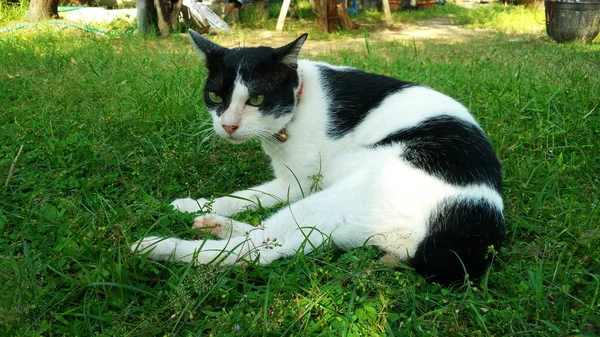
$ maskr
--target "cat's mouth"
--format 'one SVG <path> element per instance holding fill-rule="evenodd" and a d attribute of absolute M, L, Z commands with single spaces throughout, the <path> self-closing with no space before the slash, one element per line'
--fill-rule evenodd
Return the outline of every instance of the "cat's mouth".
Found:
<path fill-rule="evenodd" d="M 272 137 L 281 143 L 285 143 L 288 139 L 289 137 L 286 129 L 282 128 L 280 131 L 272 135 Z M 250 139 L 246 137 L 235 137 L 238 135 L 232 134 L 234 135 L 229 135 L 226 137 L 228 141 L 234 144 L 240 144 L 245 142 Z"/>
<path fill-rule="evenodd" d="M 289 136 L 285 127 L 282 127 L 279 131 L 268 136 L 268 132 L 263 131 L 258 133 L 238 132 L 229 133 L 223 132 L 219 132 L 223 130 L 217 130 L 217 134 L 228 141 L 233 144 L 240 144 L 245 142 L 253 138 L 263 138 L 267 137 L 275 140 L 280 143 L 284 143 L 288 140 Z"/>
<path fill-rule="evenodd" d="M 240 138 L 230 135 L 227 138 L 228 141 L 233 144 L 240 144 L 244 143 L 249 140 L 249 138 L 243 137 L 244 138 Z"/>

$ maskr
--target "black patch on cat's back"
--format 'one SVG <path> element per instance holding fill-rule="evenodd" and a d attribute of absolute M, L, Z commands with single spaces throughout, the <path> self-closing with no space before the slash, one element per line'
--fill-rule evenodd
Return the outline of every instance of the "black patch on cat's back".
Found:
<path fill-rule="evenodd" d="M 331 138 L 338 139 L 342 137 L 354 129 L 357 125 L 361 123 L 368 113 L 379 105 L 387 96 L 404 88 L 414 85 L 408 82 L 403 82 L 387 76 L 368 73 L 351 68 L 337 69 L 324 66 L 319 66 L 322 81 L 329 96 L 329 111 L 331 122 L 329 127 L 328 134 Z"/>
<path fill-rule="evenodd" d="M 412 165 L 449 183 L 461 186 L 472 184 L 487 184 L 494 188 L 500 194 L 502 190 L 501 179 L 501 165 L 487 137 L 479 127 L 469 122 L 447 115 L 430 118 L 413 127 L 400 130 L 375 143 L 373 147 L 402 143 L 405 147 L 402 157 Z"/>

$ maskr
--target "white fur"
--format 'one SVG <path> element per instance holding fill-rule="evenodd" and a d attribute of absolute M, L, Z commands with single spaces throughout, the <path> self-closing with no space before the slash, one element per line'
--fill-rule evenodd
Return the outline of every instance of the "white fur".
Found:
<path fill-rule="evenodd" d="M 300 60 L 297 68 L 304 81 L 303 92 L 292 119 L 263 116 L 254 108 L 240 105 L 247 100 L 248 90 L 239 80 L 234 90 L 234 104 L 220 117 L 211 111 L 216 133 L 234 141 L 241 141 L 253 137 L 260 137 L 264 151 L 271 157 L 275 180 L 247 190 L 234 193 L 232 197 L 217 198 L 212 205 L 212 213 L 220 216 L 200 216 L 195 223 L 196 228 L 210 227 L 212 232 L 225 240 L 208 240 L 190 241 L 150 237 L 139 241 L 131 247 L 155 260 L 174 260 L 230 264 L 253 260 L 264 264 L 299 251 L 310 252 L 331 241 L 347 250 L 367 244 L 376 245 L 400 259 L 406 259 L 412 255 L 427 233 L 426 224 L 431 213 L 441 201 L 453 198 L 469 200 L 485 199 L 500 210 L 503 206 L 501 197 L 490 187 L 483 185 L 458 186 L 452 185 L 411 166 L 400 159 L 401 145 L 386 146 L 370 149 L 363 146 L 378 141 L 396 130 L 417 125 L 421 121 L 440 114 L 451 115 L 477 125 L 465 107 L 451 98 L 426 87 L 412 87 L 389 96 L 355 129 L 340 139 L 333 140 L 327 136 L 328 120 L 326 113 L 328 98 L 317 67 L 327 64 Z M 248 208 L 254 208 L 259 201 L 265 208 L 283 200 L 291 204 L 279 211 L 257 228 L 225 218 Z M 182 211 L 196 212 L 209 203 L 206 199 L 177 199 L 171 204 Z M 240 128 L 230 136 L 223 131 L 221 125 L 228 117 L 240 122 Z M 285 126 L 290 139 L 282 144 L 269 137 Z M 309 195 L 317 176 L 323 176 L 317 183 L 322 190 Z"/>
<path fill-rule="evenodd" d="M 381 135 L 388 135 L 400 129 L 413 127 L 425 119 L 437 116 L 444 111 L 446 115 L 456 117 L 477 125 L 475 120 L 465 107 L 453 99 L 441 93 L 426 87 L 416 86 L 404 89 L 400 92 L 394 95 L 387 97 L 377 109 L 368 115 L 355 131 L 359 141 L 367 144 L 371 144 L 381 139 Z"/>

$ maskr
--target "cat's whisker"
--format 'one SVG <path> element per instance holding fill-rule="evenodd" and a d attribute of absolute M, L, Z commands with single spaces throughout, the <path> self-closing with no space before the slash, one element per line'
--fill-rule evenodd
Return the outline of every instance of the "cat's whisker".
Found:
<path fill-rule="evenodd" d="M 214 85 L 218 87 L 222 87 L 222 77 L 221 80 L 221 84 L 217 83 L 214 79 L 208 78 L 210 79 L 206 79 L 209 81 L 214 84 Z"/>
<path fill-rule="evenodd" d="M 250 70 L 248 80 L 249 83 L 253 82 L 252 81 L 252 77 L 254 70 L 256 66 L 257 65 L 253 65 L 253 66 Z"/>
<path fill-rule="evenodd" d="M 219 138 L 215 133 L 211 132 L 211 133 L 206 134 L 201 141 L 200 144 L 209 143 L 214 143 L 220 140 L 220 136 Z"/>
<path fill-rule="evenodd" d="M 192 137 L 197 138 L 195 137 L 200 137 L 207 138 L 207 135 L 214 135 L 213 128 L 211 127 L 210 127 L 201 128 L 201 129 L 195 133 L 192 134 Z"/>
<path fill-rule="evenodd" d="M 221 66 L 219 66 L 219 70 L 220 76 L 219 78 L 221 83 L 220 83 L 219 87 L 223 88 L 223 78 L 224 80 L 223 73 L 223 67 Z"/>
<path fill-rule="evenodd" d="M 258 130 L 253 130 L 253 134 L 258 138 L 262 140 L 263 139 L 268 139 L 268 138 L 267 134 L 269 133 L 261 129 L 256 129 Z"/>
<path fill-rule="evenodd" d="M 275 139 L 274 140 L 273 135 L 268 132 L 264 130 L 259 130 L 256 134 L 260 140 L 270 145 L 281 155 L 283 155 L 283 152 L 281 148 L 281 143 Z"/>
<path fill-rule="evenodd" d="M 274 145 L 275 143 L 275 139 L 273 138 L 273 134 L 272 134 L 267 131 L 263 130 L 259 130 L 256 134 L 262 139 L 267 140 L 265 141 L 273 142 Z"/>
<path fill-rule="evenodd" d="M 264 137 L 259 138 L 262 139 L 260 140 L 270 145 L 281 154 L 282 154 L 282 152 L 277 143 L 269 137 L 264 136 Z"/>

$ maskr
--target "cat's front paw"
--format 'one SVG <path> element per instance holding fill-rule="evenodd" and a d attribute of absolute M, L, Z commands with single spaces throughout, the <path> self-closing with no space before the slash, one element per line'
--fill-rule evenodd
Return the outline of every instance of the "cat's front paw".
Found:
<path fill-rule="evenodd" d="M 196 217 L 194 223 L 193 228 L 198 229 L 202 229 L 210 231 L 214 235 L 222 239 L 238 236 L 246 236 L 251 232 L 257 230 L 264 230 L 264 226 L 257 227 L 222 216 L 214 214 L 207 214 Z"/>
<path fill-rule="evenodd" d="M 175 252 L 177 245 L 175 239 L 164 238 L 151 236 L 142 239 L 133 244 L 130 248 L 132 253 L 140 254 L 143 255 L 147 254 L 147 258 L 152 260 L 159 261 L 168 261 L 174 258 Z"/>
<path fill-rule="evenodd" d="M 221 237 L 221 234 L 230 232 L 232 228 L 233 220 L 229 219 L 229 218 L 213 214 L 207 214 L 195 218 L 193 228 L 198 229 L 206 229 L 210 231 L 214 235 Z"/>
<path fill-rule="evenodd" d="M 209 203 L 209 201 L 203 198 L 199 199 L 185 198 L 177 199 L 173 201 L 170 205 L 176 210 L 183 212 L 187 212 L 194 213 L 200 211 L 203 207 Z"/>

